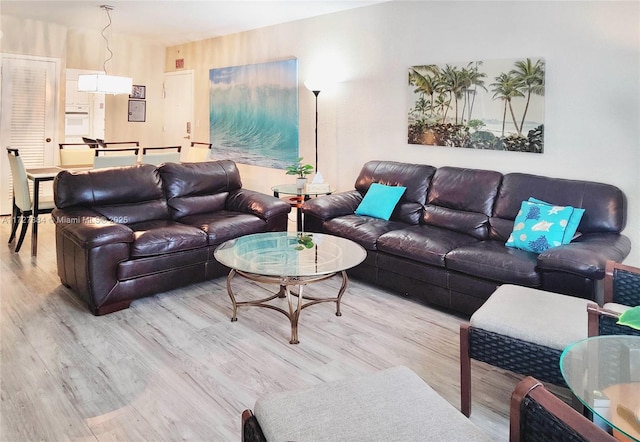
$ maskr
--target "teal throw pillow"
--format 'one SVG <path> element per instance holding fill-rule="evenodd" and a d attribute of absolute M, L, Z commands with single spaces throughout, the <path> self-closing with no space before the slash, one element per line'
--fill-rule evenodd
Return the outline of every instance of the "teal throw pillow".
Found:
<path fill-rule="evenodd" d="M 372 183 L 360 204 L 355 211 L 355 215 L 365 215 L 381 219 L 388 220 L 397 204 L 405 191 L 407 187 L 399 186 L 389 186 L 376 183 Z"/>
<path fill-rule="evenodd" d="M 521 202 L 521 208 L 514 222 L 513 230 L 505 245 L 509 247 L 513 247 L 537 253 L 541 253 L 549 248 L 561 245 L 567 225 L 573 211 L 572 207 L 553 206 L 525 201 Z"/>
<path fill-rule="evenodd" d="M 565 207 L 572 207 L 573 212 L 570 218 L 566 227 L 565 232 L 563 236 L 562 244 L 567 244 L 571 242 L 574 237 L 576 233 L 582 217 L 586 210 L 581 208 L 577 208 L 570 206 Z M 527 201 L 552 206 L 554 205 L 544 201 L 531 197 Z"/>

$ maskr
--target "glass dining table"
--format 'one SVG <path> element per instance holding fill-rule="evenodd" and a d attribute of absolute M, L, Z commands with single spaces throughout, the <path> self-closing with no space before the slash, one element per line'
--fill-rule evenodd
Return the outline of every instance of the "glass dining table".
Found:
<path fill-rule="evenodd" d="M 561 372 L 567 384 L 573 393 L 593 414 L 595 422 L 604 424 L 612 429 L 614 436 L 622 440 L 640 441 L 640 337 L 624 335 L 608 335 L 588 338 L 577 342 L 567 347 L 563 352 L 560 359 Z"/>

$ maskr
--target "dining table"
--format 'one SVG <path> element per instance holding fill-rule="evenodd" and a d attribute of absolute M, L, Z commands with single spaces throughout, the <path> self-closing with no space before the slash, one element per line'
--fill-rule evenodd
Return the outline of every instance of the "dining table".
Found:
<path fill-rule="evenodd" d="M 31 256 L 37 256 L 37 242 L 39 219 L 39 209 L 40 191 L 41 183 L 54 180 L 58 173 L 64 170 L 86 170 L 92 168 L 92 165 L 76 165 L 67 167 L 55 166 L 35 168 L 26 168 L 27 179 L 33 181 L 33 196 L 32 200 L 33 206 L 32 212 L 33 219 L 31 237 Z"/>

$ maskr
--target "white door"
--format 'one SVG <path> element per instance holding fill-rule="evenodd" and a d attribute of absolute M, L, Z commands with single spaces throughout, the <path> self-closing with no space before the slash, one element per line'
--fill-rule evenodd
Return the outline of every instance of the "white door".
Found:
<path fill-rule="evenodd" d="M 9 54 L 0 54 L 2 75 L 0 90 L 1 113 L 0 118 L 0 185 L 0 214 L 11 214 L 12 196 L 11 176 L 5 147 L 18 148 L 26 168 L 53 166 L 57 143 L 56 138 L 59 71 L 59 59 L 24 56 Z"/>
<path fill-rule="evenodd" d="M 193 90 L 193 71 L 189 70 L 177 72 L 166 73 L 164 81 L 164 145 L 182 145 L 183 159 L 189 147 L 191 141 L 204 141 L 202 140 L 193 140 Z"/>

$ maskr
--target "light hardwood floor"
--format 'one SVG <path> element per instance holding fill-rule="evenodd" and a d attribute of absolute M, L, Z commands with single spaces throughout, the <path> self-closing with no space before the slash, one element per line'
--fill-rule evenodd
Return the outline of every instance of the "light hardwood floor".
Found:
<path fill-rule="evenodd" d="M 301 316 L 299 345 L 289 345 L 289 324 L 282 314 L 266 309 L 240 308 L 237 323 L 230 322 L 231 306 L 222 278 L 138 300 L 127 310 L 95 318 L 71 291 L 61 285 L 56 273 L 53 226 L 45 215 L 41 224 L 37 258 L 30 257 L 30 238 L 17 255 L 7 243 L 10 227 L 8 216 L 0 218 L 1 325 L 1 412 L 0 441 L 20 441 L 149 440 L 240 441 L 240 414 L 244 408 L 251 408 L 259 395 L 269 392 L 303 388 L 324 382 L 356 376 L 402 364 L 412 369 L 459 410 L 459 323 L 467 320 L 352 279 L 343 300 L 342 317 L 336 317 L 333 304 L 322 304 L 305 309 Z M 472 362 L 473 408 L 471 419 L 500 442 L 508 438 L 508 406 L 510 394 L 520 377 L 480 363 Z M 265 288 L 236 277 L 234 285 L 238 299 L 263 296 Z M 309 295 L 325 290 L 338 291 L 339 278 L 306 288 Z"/>

